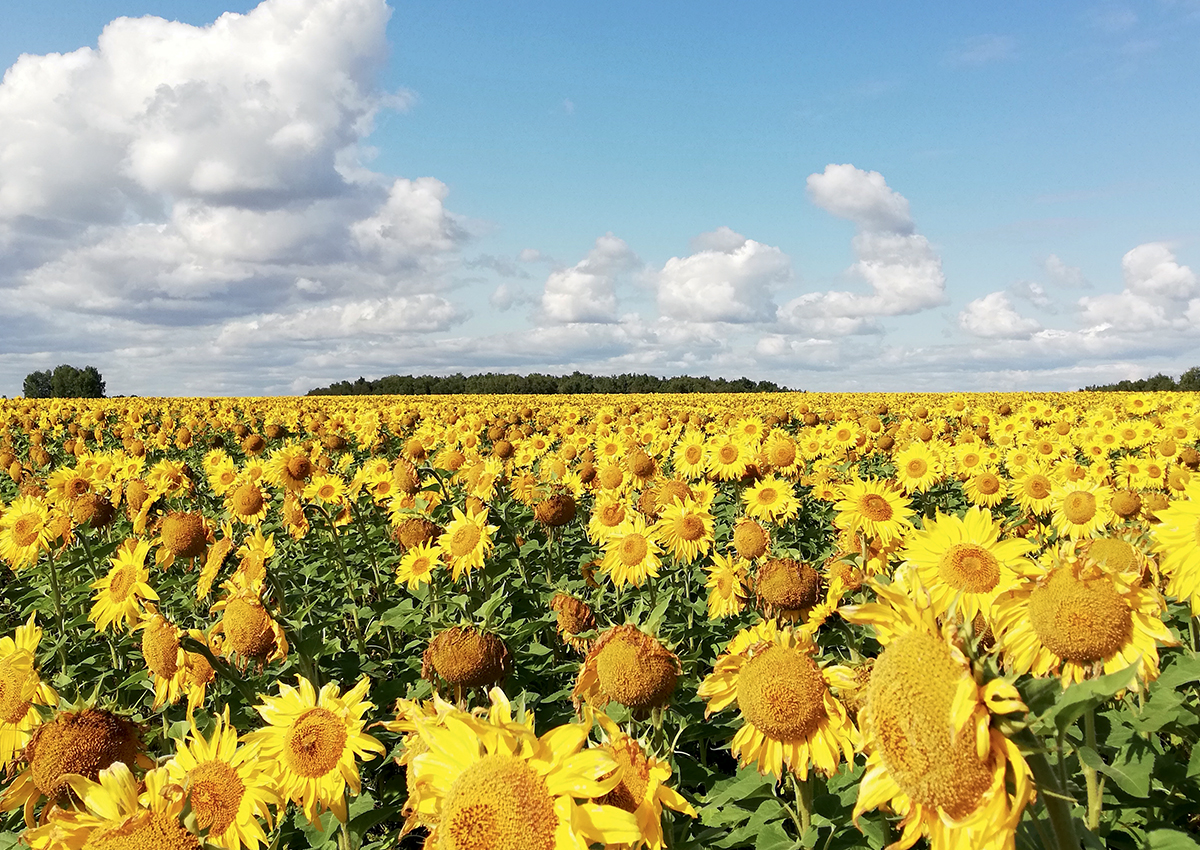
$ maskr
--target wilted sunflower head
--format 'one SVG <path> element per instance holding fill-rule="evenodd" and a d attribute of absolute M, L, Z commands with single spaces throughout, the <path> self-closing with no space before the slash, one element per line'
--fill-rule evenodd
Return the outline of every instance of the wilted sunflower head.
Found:
<path fill-rule="evenodd" d="M 456 626 L 441 632 L 433 638 L 423 656 L 422 677 L 432 680 L 432 671 L 450 684 L 457 687 L 482 687 L 498 683 L 512 671 L 512 660 L 507 648 L 499 638 L 492 634 L 481 632 L 472 627 Z"/>
<path fill-rule="evenodd" d="M 772 558 L 759 567 L 755 582 L 755 591 L 760 605 L 763 609 L 765 616 L 771 617 L 778 613 L 794 619 L 797 614 L 811 608 L 820 601 L 820 575 L 809 565 L 790 558 Z"/>
<path fill-rule="evenodd" d="M 163 543 L 176 558 L 186 558 L 197 557 L 204 554 L 207 541 L 207 531 L 202 513 L 196 512 L 171 512 L 163 520 L 160 532 Z"/>
<path fill-rule="evenodd" d="M 765 555 L 769 547 L 769 537 L 760 524 L 749 518 L 744 518 L 735 525 L 733 533 L 733 543 L 740 557 L 752 561 Z"/>
<path fill-rule="evenodd" d="M 585 699 L 591 702 L 605 703 L 614 701 L 634 710 L 645 710 L 665 707 L 674 691 L 681 669 L 678 657 L 667 649 L 654 637 L 630 624 L 610 628 L 593 645 L 586 658 L 575 689 L 574 698 L 577 704 Z"/>
<path fill-rule="evenodd" d="M 79 712 L 64 711 L 38 727 L 25 749 L 25 758 L 29 763 L 33 782 L 40 793 L 53 801 L 64 801 L 69 792 L 68 775 L 77 774 L 95 781 L 101 770 L 116 762 L 133 765 L 142 746 L 137 727 L 127 719 L 101 709 L 87 708 Z"/>
<path fill-rule="evenodd" d="M 436 541 L 441 534 L 443 529 L 435 523 L 423 516 L 412 515 L 404 518 L 395 526 L 392 532 L 393 539 L 405 550 L 424 543 Z"/>
<path fill-rule="evenodd" d="M 576 504 L 574 499 L 569 493 L 561 492 L 549 497 L 536 504 L 534 509 L 535 517 L 538 521 L 549 527 L 560 527 L 570 523 L 576 516 Z"/>

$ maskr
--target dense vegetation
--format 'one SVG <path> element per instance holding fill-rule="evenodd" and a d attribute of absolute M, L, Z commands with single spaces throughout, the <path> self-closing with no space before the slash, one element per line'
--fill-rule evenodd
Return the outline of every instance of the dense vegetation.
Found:
<path fill-rule="evenodd" d="M 23 383 L 23 392 L 26 398 L 103 398 L 105 394 L 105 383 L 99 371 L 93 366 L 87 365 L 83 370 L 63 363 L 53 370 L 35 371 L 26 376 Z"/>
<path fill-rule="evenodd" d="M 1153 377 L 1135 380 L 1123 380 L 1113 384 L 1087 386 L 1086 391 L 1123 392 L 1169 391 L 1200 391 L 1200 366 L 1195 366 L 1183 373 L 1177 381 L 1169 376 L 1160 372 Z"/>
<path fill-rule="evenodd" d="M 743 377 L 731 381 L 723 378 L 681 376 L 665 378 L 644 374 L 624 374 L 613 376 L 593 376 L 576 371 L 569 375 L 558 376 L 536 373 L 525 375 L 494 373 L 467 375 L 457 373 L 447 376 L 431 376 L 392 375 L 369 381 L 360 376 L 355 382 L 343 381 L 309 391 L 308 395 L 381 395 L 522 394 L 544 395 L 561 394 L 727 393 L 786 392 L 790 390 L 769 381 L 756 381 Z"/>

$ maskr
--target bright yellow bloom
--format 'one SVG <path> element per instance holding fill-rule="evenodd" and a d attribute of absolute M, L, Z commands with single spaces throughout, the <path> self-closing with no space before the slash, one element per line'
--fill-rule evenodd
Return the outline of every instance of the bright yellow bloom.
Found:
<path fill-rule="evenodd" d="M 604 540 L 604 555 L 600 568 L 609 574 L 618 589 L 630 584 L 640 587 L 648 577 L 658 577 L 660 565 L 659 555 L 660 547 L 653 537 L 645 521 L 640 514 L 635 514 Z"/>
<path fill-rule="evenodd" d="M 792 519 L 799 512 L 799 502 L 796 498 L 792 484 L 772 475 L 764 478 L 747 489 L 742 495 L 747 514 L 759 520 L 777 523 Z"/>
<path fill-rule="evenodd" d="M 907 498 L 894 490 L 889 481 L 868 479 L 853 481 L 841 488 L 841 500 L 834 505 L 838 513 L 834 521 L 838 528 L 851 532 L 862 530 L 871 538 L 877 538 L 885 544 L 902 539 L 912 527 L 910 518 L 914 513 Z"/>
<path fill-rule="evenodd" d="M 1156 513 L 1159 522 L 1151 527 L 1156 549 L 1162 553 L 1161 568 L 1167 578 L 1166 591 L 1168 595 L 1182 601 L 1190 601 L 1193 616 L 1200 616 L 1200 479 L 1195 479 L 1185 490 L 1185 498 L 1172 501 L 1167 509 Z"/>
<path fill-rule="evenodd" d="M 409 590 L 415 590 L 422 584 L 430 584 L 434 570 L 444 568 L 441 558 L 441 550 L 436 541 L 428 540 L 409 548 L 396 566 L 396 580 L 397 584 L 407 582 Z"/>
<path fill-rule="evenodd" d="M 36 614 L 31 614 L 27 622 L 16 629 L 13 636 L 0 637 L 0 770 L 4 770 L 28 742 L 34 730 L 42 721 L 42 716 L 34 706 L 55 706 L 58 701 L 57 694 L 49 685 L 41 681 L 35 668 L 36 652 L 43 630 L 36 625 Z"/>
<path fill-rule="evenodd" d="M 30 496 L 20 496 L 0 515 L 0 554 L 14 570 L 33 565 L 41 552 L 49 548 L 51 537 L 49 522 L 49 514 L 45 505 L 41 500 Z"/>
<path fill-rule="evenodd" d="M 111 625 L 121 622 L 128 628 L 135 626 L 142 618 L 141 600 L 146 599 L 157 601 L 159 596 L 148 584 L 149 572 L 145 562 L 150 546 L 149 542 L 136 538 L 128 538 L 112 557 L 112 567 L 106 576 L 89 585 L 97 591 L 89 617 L 98 631 L 105 631 Z"/>
<path fill-rule="evenodd" d="M 453 509 L 453 518 L 437 541 L 451 567 L 453 580 L 457 581 L 462 575 L 474 569 L 482 569 L 486 557 L 490 555 L 493 547 L 492 535 L 499 527 L 487 525 L 487 508 L 465 514 L 456 505 Z"/>
<path fill-rule="evenodd" d="M 332 810 L 341 822 L 347 821 L 346 786 L 356 795 L 362 791 L 356 759 L 368 760 L 387 751 L 378 740 L 364 732 L 364 714 L 374 705 L 364 699 L 371 682 L 365 676 L 355 687 L 342 696 L 336 683 L 325 684 L 318 695 L 308 679 L 298 678 L 298 688 L 280 684 L 279 697 L 263 697 L 264 703 L 254 707 L 269 726 L 245 735 L 243 741 L 258 746 L 258 757 L 274 771 L 274 777 L 281 794 L 300 806 L 310 823 L 316 824 L 325 810 Z"/>
<path fill-rule="evenodd" d="M 663 509 L 653 529 L 653 536 L 665 545 L 675 559 L 689 564 L 708 552 L 714 543 L 713 516 L 689 498 L 683 501 L 675 500 Z"/>
<path fill-rule="evenodd" d="M 742 611 L 748 598 L 746 585 L 749 563 L 743 559 L 717 553 L 713 555 L 711 566 L 707 567 L 708 577 L 707 583 L 709 619 L 714 620 L 736 615 Z"/>

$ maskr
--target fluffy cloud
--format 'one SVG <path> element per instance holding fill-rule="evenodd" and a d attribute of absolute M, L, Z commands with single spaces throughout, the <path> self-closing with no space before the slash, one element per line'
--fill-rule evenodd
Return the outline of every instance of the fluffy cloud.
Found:
<path fill-rule="evenodd" d="M 926 238 L 916 232 L 907 199 L 890 188 L 880 173 L 864 171 L 851 165 L 829 164 L 824 172 L 808 176 L 808 191 L 813 202 L 834 215 L 854 221 L 858 230 L 851 244 L 859 260 L 847 271 L 869 284 L 871 294 L 842 291 L 808 293 L 790 301 L 778 310 L 780 320 L 809 333 L 828 332 L 839 327 L 853 333 L 875 327 L 874 317 L 908 315 L 944 304 L 946 300 L 941 260 Z"/>
<path fill-rule="evenodd" d="M 693 255 L 669 258 L 657 276 L 657 299 L 660 315 L 679 321 L 745 323 L 771 320 L 776 310 L 771 291 L 789 278 L 791 271 L 790 259 L 780 249 L 748 239 L 726 227 L 692 239 Z"/>
<path fill-rule="evenodd" d="M 1007 339 L 1026 338 L 1042 328 L 1036 320 L 1020 316 L 1014 309 L 1004 292 L 993 292 L 968 304 L 958 317 L 959 326 L 978 338 Z"/>
<path fill-rule="evenodd" d="M 1089 285 L 1080 268 L 1068 265 L 1055 254 L 1050 254 L 1044 263 L 1044 267 L 1051 280 L 1058 285 L 1069 287 L 1085 287 Z"/>
<path fill-rule="evenodd" d="M 551 324 L 581 323 L 611 323 L 617 320 L 616 282 L 619 276 L 638 267 L 641 262 L 623 240 L 610 234 L 598 238 L 587 256 L 572 267 L 551 272 L 545 283 L 541 303 L 543 318 Z"/>
<path fill-rule="evenodd" d="M 116 19 L 101 32 L 97 46 L 64 54 L 22 55 L 0 82 L 0 236 L 6 256 L 0 266 L 0 292 L 26 306 L 26 321 L 37 321 L 45 348 L 66 352 L 77 345 L 83 315 L 105 323 L 112 348 L 170 327 L 179 350 L 248 338 L 236 328 L 255 328 L 258 338 L 317 339 L 398 331 L 422 333 L 448 328 L 465 314 L 440 295 L 469 235 L 466 222 L 445 207 L 447 186 L 432 177 L 394 178 L 362 167 L 363 143 L 380 108 L 404 108 L 412 96 L 379 91 L 376 80 L 387 55 L 386 25 L 390 12 L 384 0 L 267 0 L 245 15 L 228 13 L 203 28 L 153 17 Z"/>
<path fill-rule="evenodd" d="M 1082 321 L 1089 325 L 1102 325 L 1121 331 L 1141 333 L 1171 329 L 1186 330 L 1193 326 L 1188 317 L 1189 299 L 1197 291 L 1197 276 L 1188 266 L 1178 264 L 1172 251 L 1163 243 L 1144 243 L 1127 252 L 1121 260 L 1125 286 L 1122 292 L 1081 298 L 1078 303 Z"/>

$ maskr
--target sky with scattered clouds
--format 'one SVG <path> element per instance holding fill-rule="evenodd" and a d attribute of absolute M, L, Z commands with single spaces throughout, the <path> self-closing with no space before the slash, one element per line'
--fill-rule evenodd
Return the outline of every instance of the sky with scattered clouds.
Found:
<path fill-rule="evenodd" d="M 896 5 L 763 2 L 427 4 L 373 0 L 55 0 L 8 9 L 0 42 L 0 340 L 0 394 L 19 395 L 24 374 L 64 363 L 97 366 L 113 395 L 286 394 L 357 376 L 493 371 L 685 374 L 766 379 L 809 390 L 1067 389 L 1200 365 L 1200 59 L 1200 1 Z"/>

